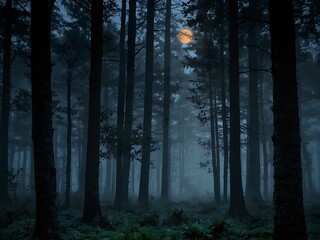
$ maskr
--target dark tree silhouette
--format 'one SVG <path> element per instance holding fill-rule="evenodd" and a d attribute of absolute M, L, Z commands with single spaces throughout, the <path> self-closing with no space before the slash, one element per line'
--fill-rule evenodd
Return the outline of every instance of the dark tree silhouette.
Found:
<path fill-rule="evenodd" d="M 223 128 L 223 152 L 224 158 L 223 181 L 223 201 L 225 202 L 227 201 L 228 183 L 228 170 L 229 162 L 228 129 L 227 117 L 226 100 L 226 88 L 225 65 L 224 46 L 225 38 L 224 28 L 225 22 L 225 17 L 224 0 L 218 0 L 217 9 L 218 14 L 217 18 L 218 18 L 219 41 L 219 48 L 220 70 L 220 76 L 221 98 L 221 113 Z"/>
<path fill-rule="evenodd" d="M 101 84 L 102 64 L 103 42 L 103 0 L 93 0 L 91 3 L 91 59 L 90 72 L 89 95 L 89 108 L 88 131 L 86 166 L 85 187 L 84 207 L 82 221 L 90 223 L 96 218 L 101 218 L 101 212 L 99 196 L 99 160 L 100 138 L 100 118 Z"/>
<path fill-rule="evenodd" d="M 239 97 L 239 57 L 238 34 L 238 23 L 237 19 L 238 9 L 238 0 L 229 0 L 229 53 L 230 57 L 229 74 L 230 110 L 230 200 L 229 215 L 234 216 L 243 217 L 248 215 L 244 200 L 243 193 L 241 173 L 240 144 L 240 120 Z"/>
<path fill-rule="evenodd" d="M 119 65 L 118 93 L 117 114 L 117 152 L 116 173 L 117 171 L 116 178 L 116 194 L 115 203 L 121 203 L 122 187 L 122 179 L 123 153 L 123 149 L 124 141 L 123 143 L 124 135 L 123 137 L 124 131 L 124 114 L 125 92 L 125 80 L 126 74 L 125 69 L 126 71 L 125 54 L 126 54 L 125 49 L 125 36 L 126 14 L 126 0 L 122 0 L 121 15 L 120 41 L 119 44 L 119 56 L 120 60 Z"/>
<path fill-rule="evenodd" d="M 2 72 L 3 80 L 1 108 L 0 131 L 0 189 L 2 189 L 0 192 L 0 201 L 6 201 L 9 199 L 8 188 L 8 153 L 9 123 L 10 101 L 10 93 L 11 71 L 11 56 L 12 22 L 12 0 L 6 0 L 4 15 L 4 25 L 3 48 L 3 70 Z"/>
<path fill-rule="evenodd" d="M 170 98 L 171 94 L 170 87 L 170 79 L 171 57 L 171 0 L 167 0 L 166 3 L 165 34 L 164 65 L 164 91 L 163 114 L 163 145 L 162 168 L 162 174 L 161 197 L 162 201 L 169 201 L 169 194 L 170 162 L 169 139 L 170 105 Z"/>
<path fill-rule="evenodd" d="M 122 185 L 122 190 L 121 199 L 120 199 L 123 203 L 128 202 L 128 193 L 129 175 L 130 169 L 131 151 L 131 147 L 133 119 L 133 100 L 134 92 L 135 70 L 135 53 L 136 33 L 136 0 L 129 0 L 129 8 L 128 31 L 128 39 L 127 62 L 127 80 L 126 84 L 125 105 L 125 122 L 124 127 L 125 131 L 124 140 L 124 147 Z M 118 201 L 116 198 L 116 204 Z"/>
<path fill-rule="evenodd" d="M 299 118 L 298 97 L 296 70 L 295 26 L 292 0 L 282 0 L 284 1 L 269 0 L 270 22 L 271 48 L 272 69 L 273 83 L 273 102 L 274 124 L 273 143 L 274 151 L 274 228 L 273 239 L 278 240 L 288 239 L 293 240 L 302 240 L 307 239 L 306 227 L 304 214 L 303 201 L 301 159 Z"/>
<path fill-rule="evenodd" d="M 50 47 L 51 43 L 50 39 L 51 31 L 51 16 L 54 0 L 41 0 L 43 1 L 31 0 L 31 71 L 32 93 L 32 132 L 34 155 L 34 168 L 35 180 L 36 202 L 36 219 L 34 235 L 37 239 L 45 240 L 53 238 L 58 230 L 58 221 L 56 201 L 56 170 L 54 162 L 53 145 L 52 110 L 51 73 L 51 51 Z"/>
<path fill-rule="evenodd" d="M 248 34 L 248 39 L 249 71 L 249 103 L 248 136 L 248 150 L 247 169 L 246 190 L 245 195 L 247 203 L 258 203 L 262 201 L 262 198 L 260 190 L 260 159 L 259 146 L 260 142 L 259 137 L 259 116 L 258 111 L 259 107 L 258 102 L 258 87 L 257 46 L 257 21 L 250 21 L 248 25 L 249 29 Z M 258 15 L 258 4 L 257 0 L 250 0 L 249 3 L 249 18 L 255 19 Z"/>
<path fill-rule="evenodd" d="M 66 180 L 65 195 L 65 200 L 64 204 L 67 209 L 70 207 L 71 178 L 71 170 L 72 148 L 72 112 L 71 99 L 72 91 L 71 84 L 74 78 L 74 74 L 78 66 L 79 68 L 79 63 L 83 54 L 81 52 L 84 46 L 81 38 L 82 36 L 78 34 L 73 30 L 69 32 L 67 31 L 64 32 L 64 39 L 57 46 L 56 52 L 59 56 L 62 62 L 66 67 L 67 105 L 66 111 L 67 115 L 67 137 L 66 141 L 67 145 L 66 165 L 66 169 L 65 176 Z M 81 142 L 79 145 L 81 146 Z"/>
<path fill-rule="evenodd" d="M 147 25 L 146 48 L 145 83 L 144 102 L 144 108 L 143 131 L 142 154 L 140 181 L 139 195 L 138 202 L 143 205 L 147 205 L 149 201 L 148 197 L 149 189 L 149 179 L 150 161 L 151 139 L 151 130 L 152 108 L 152 102 L 153 80 L 153 69 L 154 35 L 154 0 L 148 0 L 147 5 Z"/>

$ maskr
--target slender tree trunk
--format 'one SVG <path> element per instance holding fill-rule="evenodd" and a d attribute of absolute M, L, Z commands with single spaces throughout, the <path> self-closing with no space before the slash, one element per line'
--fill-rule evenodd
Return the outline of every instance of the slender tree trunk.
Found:
<path fill-rule="evenodd" d="M 135 192 L 135 163 L 136 162 L 132 161 L 132 170 L 131 174 L 132 172 L 131 181 L 131 195 L 134 196 Z"/>
<path fill-rule="evenodd" d="M 22 162 L 23 160 L 22 169 L 22 175 L 21 179 L 22 181 L 21 186 L 22 184 L 22 188 L 21 191 L 22 189 L 21 195 L 22 197 L 25 193 L 25 189 L 27 189 L 28 180 L 27 177 L 27 166 L 28 162 L 27 145 L 24 145 L 23 148 L 23 158 Z"/>
<path fill-rule="evenodd" d="M 179 136 L 179 190 L 180 196 L 182 195 L 184 187 L 184 174 L 185 176 L 184 169 L 185 160 L 184 157 L 184 127 L 185 123 L 184 114 L 182 110 L 182 104 L 181 104 L 183 96 L 181 95 L 180 94 L 178 106 L 179 116 L 178 115 L 179 123 L 179 130 L 178 128 Z M 179 88 L 181 88 L 182 90 L 181 80 L 179 77 Z"/>
<path fill-rule="evenodd" d="M 130 170 L 131 150 L 131 142 L 132 134 L 133 116 L 134 84 L 135 76 L 135 53 L 136 31 L 136 0 L 129 0 L 129 8 L 128 31 L 128 37 L 127 70 L 127 77 L 125 111 L 125 125 L 124 148 L 123 152 L 124 156 L 123 160 L 123 164 L 122 193 L 122 199 L 123 203 L 129 202 L 128 195 L 129 174 Z"/>
<path fill-rule="evenodd" d="M 0 190 L 0 202 L 4 202 L 9 200 L 8 187 L 8 164 L 9 126 L 10 104 L 10 93 L 11 71 L 11 49 L 12 27 L 12 0 L 6 0 L 6 4 L 4 10 L 4 21 L 3 50 L 3 66 L 2 75 L 3 79 L 2 94 L 1 108 L 0 131 Z"/>
<path fill-rule="evenodd" d="M 247 170 L 246 193 L 245 193 L 247 202 L 252 204 L 256 204 L 262 202 L 262 198 L 260 190 L 260 163 L 259 142 L 260 144 L 259 135 L 259 118 L 258 111 L 259 107 L 258 102 L 258 84 L 257 59 L 257 55 L 256 26 L 256 22 L 252 21 L 249 25 L 248 39 L 249 71 L 249 103 L 248 136 L 248 153 Z M 257 5 L 256 0 L 249 0 L 249 13 L 251 18 L 257 17 Z"/>
<path fill-rule="evenodd" d="M 229 51 L 230 57 L 229 76 L 230 82 L 229 86 L 230 96 L 230 200 L 229 215 L 241 217 L 248 216 L 248 214 L 244 200 L 241 173 L 240 141 L 240 120 L 239 97 L 239 57 L 238 34 L 238 23 L 237 19 L 238 9 L 238 0 L 229 0 Z"/>
<path fill-rule="evenodd" d="M 312 196 L 315 192 L 315 188 L 312 177 L 312 159 L 309 152 L 308 153 L 307 144 L 303 140 L 301 144 L 301 149 L 302 155 L 304 159 L 305 163 L 305 173 L 307 189 L 307 195 L 309 195 L 309 197 L 313 197 Z"/>
<path fill-rule="evenodd" d="M 79 194 L 80 196 L 84 196 L 85 180 L 86 165 L 87 147 L 88 126 L 88 107 L 89 109 L 88 102 L 88 96 L 89 95 L 85 94 L 85 104 L 83 112 L 83 116 L 82 123 L 83 127 L 82 136 L 82 156 L 80 164 L 79 162 L 80 167 L 79 182 Z"/>
<path fill-rule="evenodd" d="M 126 14 L 126 0 L 122 0 L 121 15 L 120 41 L 119 46 L 119 55 L 120 59 L 119 70 L 118 93 L 117 116 L 117 159 L 116 166 L 117 170 L 116 183 L 116 189 L 115 204 L 121 204 L 122 200 L 121 201 L 122 195 L 122 173 L 123 161 L 124 131 L 123 133 L 124 127 L 124 114 L 125 92 L 125 80 L 126 76 L 125 72 L 126 68 L 125 44 L 125 36 Z"/>
<path fill-rule="evenodd" d="M 210 129 L 211 149 L 212 164 L 213 172 L 213 177 L 214 189 L 214 193 L 215 203 L 219 203 L 220 201 L 220 195 L 219 182 L 217 170 L 216 155 L 215 133 L 214 115 L 213 102 L 213 86 L 212 81 L 211 74 L 209 74 L 210 78 L 209 76 L 209 97 L 210 117 Z"/>
<path fill-rule="evenodd" d="M 148 197 L 149 193 L 149 178 L 150 162 L 151 140 L 151 131 L 152 109 L 152 102 L 153 80 L 153 68 L 154 28 L 154 0 L 148 0 L 147 5 L 147 26 L 146 49 L 146 63 L 145 67 L 146 71 L 145 80 L 144 106 L 143 134 L 142 152 L 141 171 L 140 180 L 139 197 L 138 202 L 143 205 L 147 205 L 149 201 Z"/>
<path fill-rule="evenodd" d="M 53 144 L 52 112 L 51 71 L 51 62 L 50 58 L 51 54 L 50 44 L 51 26 L 51 15 L 54 1 L 46 0 L 39 1 L 33 0 L 31 2 L 31 71 L 32 93 L 32 134 L 34 150 L 34 163 L 35 179 L 36 201 L 36 218 L 34 236 L 39 239 L 45 240 L 54 238 L 58 230 L 58 212 L 56 202 L 56 170 L 54 161 Z"/>
<path fill-rule="evenodd" d="M 260 106 L 260 112 L 261 126 L 261 137 L 263 156 L 263 167 L 264 171 L 263 175 L 264 193 L 263 193 L 265 202 L 267 200 L 268 200 L 269 191 L 268 184 L 269 180 L 268 175 L 269 159 L 267 151 L 267 146 L 266 135 L 265 126 L 264 107 L 264 96 L 263 92 L 264 90 L 263 86 L 263 82 L 261 79 L 260 84 L 259 90 Z"/>
<path fill-rule="evenodd" d="M 316 144 L 318 144 L 317 151 L 318 166 L 318 179 L 319 193 L 320 191 L 320 141 Z"/>
<path fill-rule="evenodd" d="M 216 150 L 216 172 L 218 183 L 218 190 L 219 198 L 217 202 L 219 203 L 221 201 L 220 190 L 220 148 L 219 135 L 218 116 L 217 97 L 217 89 L 218 88 L 214 87 L 214 118 L 215 132 Z"/>
<path fill-rule="evenodd" d="M 70 198 L 71 178 L 71 135 L 72 127 L 71 110 L 72 112 L 71 105 L 71 90 L 72 72 L 71 68 L 70 63 L 68 63 L 67 90 L 67 148 L 66 175 L 66 179 L 65 200 L 65 207 L 68 209 L 70 206 Z"/>
<path fill-rule="evenodd" d="M 16 146 L 14 144 L 10 144 L 9 146 L 10 148 L 9 153 L 10 151 L 8 166 L 9 164 L 8 168 L 9 172 L 13 167 L 13 164 L 15 155 L 16 151 L 15 153 L 15 148 Z"/>
<path fill-rule="evenodd" d="M 32 197 L 36 196 L 35 195 L 35 181 L 34 164 L 34 147 L 32 143 L 30 146 L 30 162 L 31 160 L 30 169 L 31 173 L 30 174 L 30 189 Z"/>
<path fill-rule="evenodd" d="M 106 166 L 106 187 L 107 201 L 109 201 L 111 193 L 112 176 L 112 160 L 110 159 L 105 160 L 107 161 Z"/>
<path fill-rule="evenodd" d="M 163 114 L 163 144 L 162 167 L 162 174 L 161 197 L 161 201 L 169 201 L 169 181 L 170 183 L 169 174 L 170 157 L 169 152 L 169 139 L 170 107 L 170 98 L 171 94 L 170 87 L 170 83 L 171 53 L 171 0 L 166 0 L 166 8 L 165 31 L 165 50 L 164 55 L 165 53 L 164 60 L 164 91 Z"/>
<path fill-rule="evenodd" d="M 116 180 L 116 163 L 115 161 L 117 160 L 113 159 L 110 161 L 112 161 L 111 164 L 111 189 L 110 196 L 113 198 L 115 196 Z"/>
<path fill-rule="evenodd" d="M 274 228 L 273 239 L 278 240 L 288 239 L 293 240 L 302 240 L 307 239 L 306 227 L 304 213 L 302 183 L 301 158 L 299 121 L 298 92 L 297 86 L 296 67 L 295 28 L 293 6 L 293 1 L 289 0 L 285 0 L 280 2 L 275 0 L 269 0 L 271 47 L 272 73 L 273 79 L 273 102 L 274 124 L 273 141 L 274 155 Z"/>
<path fill-rule="evenodd" d="M 80 190 L 80 181 L 81 165 L 82 153 L 82 149 L 83 139 L 81 137 L 82 133 L 81 129 L 82 129 L 79 125 L 78 130 L 78 148 L 77 165 L 77 188 L 78 186 L 77 190 L 79 194 Z M 80 120 L 80 115 L 79 118 Z"/>
<path fill-rule="evenodd" d="M 224 5 L 223 0 L 218 0 L 219 24 L 219 48 L 220 70 L 220 74 L 221 96 L 222 123 L 223 131 L 223 151 L 224 159 L 223 182 L 223 201 L 227 203 L 228 195 L 228 168 L 229 162 L 228 133 L 227 115 L 226 102 L 226 88 L 225 68 L 224 45 L 224 37 L 225 33 L 224 28 L 225 23 L 224 12 Z"/>
<path fill-rule="evenodd" d="M 95 218 L 101 218 L 101 212 L 99 194 L 99 160 L 100 138 L 100 111 L 101 89 L 102 60 L 103 46 L 103 0 L 93 0 L 91 4 L 91 59 L 90 74 L 89 97 L 89 109 L 88 132 L 86 166 L 85 189 L 84 207 L 82 221 L 91 223 Z"/>

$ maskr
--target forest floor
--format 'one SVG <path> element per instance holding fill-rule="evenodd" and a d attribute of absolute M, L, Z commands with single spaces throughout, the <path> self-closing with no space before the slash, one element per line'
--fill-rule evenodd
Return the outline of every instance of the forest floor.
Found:
<path fill-rule="evenodd" d="M 61 210 L 59 214 L 60 224 L 61 229 L 60 236 L 62 240 L 176 240 L 192 240 L 223 239 L 235 240 L 272 239 L 272 230 L 273 226 L 272 217 L 272 208 L 271 204 L 265 204 L 257 206 L 249 206 L 248 209 L 253 217 L 245 219 L 231 218 L 226 215 L 228 209 L 228 205 L 222 205 L 218 207 L 209 202 L 198 202 L 196 203 L 184 202 L 179 203 L 171 203 L 165 206 L 153 203 L 147 208 L 143 208 L 135 206 L 129 206 L 124 210 L 120 210 L 107 205 L 102 208 L 105 221 L 90 226 L 81 222 L 81 210 L 77 209 L 67 210 L 69 211 Z M 0 211 L 0 240 L 18 240 L 22 239 L 27 240 L 32 238 L 34 223 L 34 216 L 25 210 L 17 211 L 9 211 L 2 208 Z M 320 206 L 310 205 L 305 207 L 305 211 L 309 240 L 320 240 Z"/>

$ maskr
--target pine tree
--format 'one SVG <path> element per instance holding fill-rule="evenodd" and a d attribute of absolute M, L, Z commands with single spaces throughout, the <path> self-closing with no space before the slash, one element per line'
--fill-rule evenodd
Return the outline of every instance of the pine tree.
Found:
<path fill-rule="evenodd" d="M 54 1 L 50 0 L 41 0 L 43 1 L 31 0 L 31 71 L 32 93 L 32 132 L 34 156 L 35 189 L 36 193 L 36 218 L 34 236 L 39 239 L 45 240 L 54 238 L 58 230 L 58 221 L 56 199 L 56 170 L 54 162 L 53 145 L 52 110 L 51 73 L 51 63 L 50 59 L 51 55 L 51 15 Z"/>

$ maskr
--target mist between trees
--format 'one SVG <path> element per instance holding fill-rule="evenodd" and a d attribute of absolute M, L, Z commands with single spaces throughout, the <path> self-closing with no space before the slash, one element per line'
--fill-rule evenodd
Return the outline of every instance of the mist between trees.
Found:
<path fill-rule="evenodd" d="M 319 28 L 320 4 L 315 1 L 249 1 L 198 0 L 182 1 L 160 0 L 137 1 L 67 0 L 19 1 L 7 0 L 0 5 L 2 53 L 0 153 L 0 200 L 6 209 L 24 207 L 36 215 L 34 235 L 40 239 L 49 239 L 59 235 L 59 208 L 66 210 L 75 208 L 83 210 L 82 220 L 89 224 L 95 219 L 103 219 L 102 206 L 112 206 L 122 209 L 131 206 L 169 205 L 173 203 L 207 201 L 216 206 L 228 206 L 227 215 L 233 217 L 249 217 L 255 214 L 248 206 L 266 205 L 274 209 L 274 226 L 273 239 L 286 239 L 294 231 L 298 240 L 307 239 L 303 205 L 319 202 L 320 181 L 319 118 L 320 101 Z M 192 33 L 192 41 L 187 44 L 180 43 L 178 35 L 181 29 L 189 29 Z M 283 208 L 287 210 L 285 215 L 277 214 Z M 296 219 L 289 223 L 289 215 Z"/>

